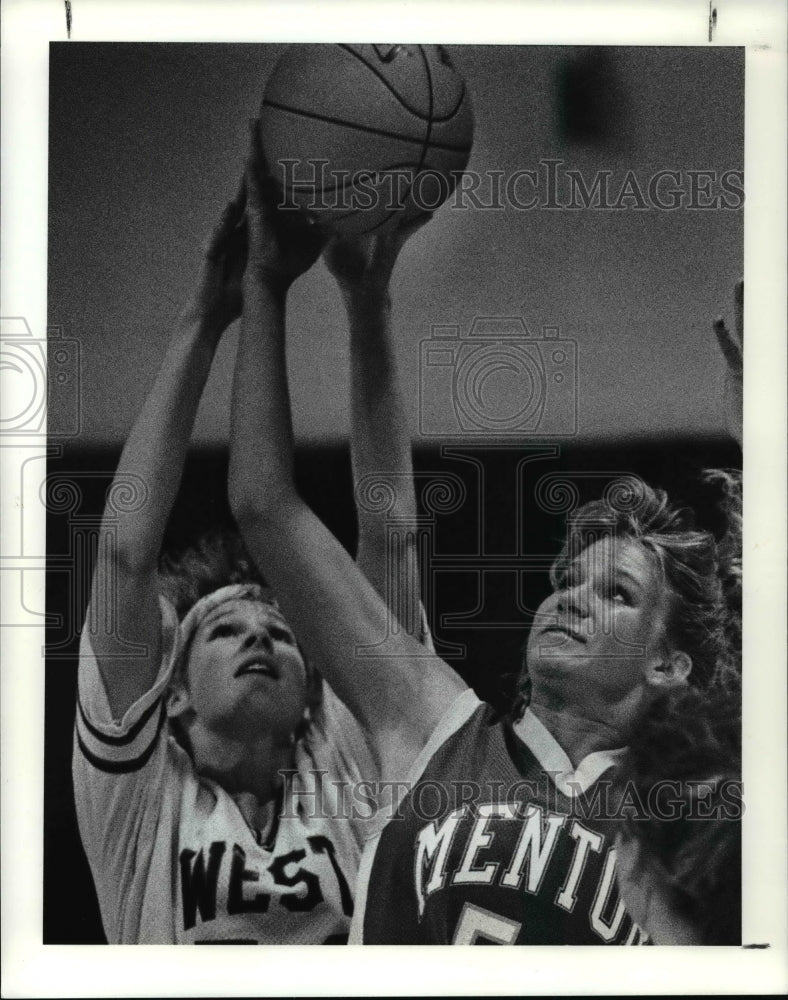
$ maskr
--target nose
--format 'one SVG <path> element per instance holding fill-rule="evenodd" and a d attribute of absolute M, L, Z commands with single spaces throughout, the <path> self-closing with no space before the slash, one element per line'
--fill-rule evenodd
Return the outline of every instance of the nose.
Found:
<path fill-rule="evenodd" d="M 245 649 L 251 649 L 259 646 L 267 651 L 273 650 L 273 644 L 267 628 L 261 627 L 249 631 L 244 640 L 243 644 Z"/>
<path fill-rule="evenodd" d="M 572 587 L 568 587 L 556 593 L 556 608 L 559 613 L 575 618 L 584 618 L 588 616 L 588 597 L 587 588 L 582 585 Z"/>

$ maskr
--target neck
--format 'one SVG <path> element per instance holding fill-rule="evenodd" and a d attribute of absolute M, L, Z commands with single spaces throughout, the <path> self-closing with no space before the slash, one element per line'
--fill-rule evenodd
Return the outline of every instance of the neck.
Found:
<path fill-rule="evenodd" d="M 534 691 L 529 707 L 534 714 L 561 746 L 575 768 L 589 754 L 597 751 L 619 749 L 627 744 L 632 723 L 631 711 L 618 711 L 607 706 L 604 713 L 594 712 L 594 706 L 582 706 L 563 703 L 542 692 Z"/>
<path fill-rule="evenodd" d="M 292 770 L 295 762 L 294 745 L 290 739 L 280 743 L 268 733 L 253 741 L 236 739 L 204 730 L 195 726 L 190 734 L 196 768 L 199 773 L 214 780 L 233 796 L 243 796 L 250 809 L 254 809 L 254 802 L 261 807 L 274 799 L 283 781 L 281 771 Z"/>

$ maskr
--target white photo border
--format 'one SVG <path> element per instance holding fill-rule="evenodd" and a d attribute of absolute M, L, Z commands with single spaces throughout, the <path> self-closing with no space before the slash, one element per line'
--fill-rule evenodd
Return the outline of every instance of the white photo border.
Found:
<path fill-rule="evenodd" d="M 3 979 L 5 996 L 404 995 L 574 993 L 770 993 L 788 987 L 785 650 L 786 366 L 786 10 L 780 0 L 718 1 L 714 45 L 745 45 L 745 259 L 747 354 L 745 373 L 745 426 L 744 767 L 745 804 L 744 944 L 769 947 L 665 949 L 530 948 L 505 950 L 353 948 L 303 952 L 291 946 L 253 950 L 42 946 L 43 773 L 44 715 L 43 627 L 3 628 L 2 715 L 2 853 Z M 709 5 L 702 0 L 636 0 L 627 4 L 504 2 L 358 2 L 146 0 L 71 0 L 74 41 L 350 41 L 388 38 L 394 24 L 398 41 L 460 43 L 708 45 Z M 57 0 L 4 0 L 2 10 L 2 316 L 24 317 L 35 334 L 46 331 L 48 43 L 66 40 L 65 5 Z M 14 465 L 25 446 L 4 433 L 0 453 L 5 474 L 2 498 L 6 568 L 25 555 L 16 536 L 20 498 L 14 494 Z M 25 568 L 26 593 L 43 607 L 44 568 Z M 44 538 L 44 507 L 28 522 Z"/>

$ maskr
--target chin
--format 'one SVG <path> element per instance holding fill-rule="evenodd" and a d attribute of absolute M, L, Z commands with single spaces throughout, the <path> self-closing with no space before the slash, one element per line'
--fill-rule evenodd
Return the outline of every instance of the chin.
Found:
<path fill-rule="evenodd" d="M 565 702 L 568 695 L 576 686 L 573 682 L 573 668 L 565 662 L 554 660 L 547 663 L 541 662 L 535 664 L 531 672 L 531 699 L 540 694 L 549 695 L 552 702 L 558 699 L 561 703 Z"/>
<path fill-rule="evenodd" d="M 552 656 L 536 656 L 530 661 L 529 674 L 535 680 L 541 677 L 568 676 L 577 673 L 583 672 L 584 665 L 580 658 L 554 655 Z"/>

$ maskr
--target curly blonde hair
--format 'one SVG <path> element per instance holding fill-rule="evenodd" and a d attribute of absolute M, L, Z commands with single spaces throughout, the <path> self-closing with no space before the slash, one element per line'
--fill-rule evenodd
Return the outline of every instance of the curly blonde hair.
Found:
<path fill-rule="evenodd" d="M 573 559 L 603 535 L 639 542 L 652 556 L 670 597 L 667 628 L 673 643 L 691 657 L 693 667 L 688 680 L 694 687 L 707 688 L 729 675 L 741 672 L 741 580 L 742 520 L 741 473 L 728 470 L 706 470 L 702 479 L 719 490 L 718 510 L 724 524 L 719 536 L 696 527 L 694 513 L 688 508 L 673 508 L 665 491 L 651 487 L 634 476 L 612 482 L 601 499 L 584 504 L 569 515 L 565 542 L 550 570 L 553 587 L 559 588 Z M 512 714 L 517 718 L 530 699 L 530 681 L 524 668 Z"/>

